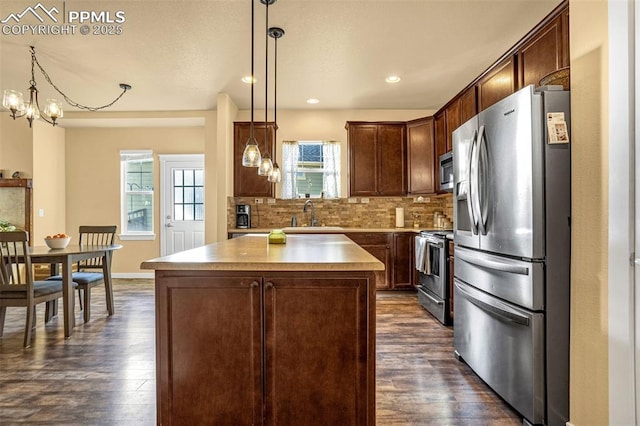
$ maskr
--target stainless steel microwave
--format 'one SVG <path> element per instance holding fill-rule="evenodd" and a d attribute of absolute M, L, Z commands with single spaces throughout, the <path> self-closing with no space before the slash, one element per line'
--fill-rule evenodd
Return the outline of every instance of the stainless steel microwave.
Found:
<path fill-rule="evenodd" d="M 441 191 L 453 192 L 453 158 L 451 150 L 450 152 L 444 154 L 439 157 L 440 186 Z"/>

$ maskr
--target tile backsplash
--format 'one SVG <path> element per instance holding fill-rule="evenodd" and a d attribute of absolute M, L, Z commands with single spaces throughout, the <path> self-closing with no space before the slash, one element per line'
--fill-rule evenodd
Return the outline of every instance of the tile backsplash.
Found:
<path fill-rule="evenodd" d="M 451 193 L 431 196 L 424 196 L 422 202 L 416 202 L 417 197 L 362 197 L 334 199 L 312 199 L 315 207 L 315 213 L 318 223 L 325 226 L 337 226 L 359 228 L 396 228 L 396 208 L 404 208 L 405 228 L 412 228 L 417 223 L 416 228 L 420 229 L 437 228 L 434 224 L 435 213 L 441 213 L 451 224 L 453 220 L 453 206 Z M 306 199 L 289 200 L 262 198 L 262 204 L 255 204 L 255 198 L 229 197 L 227 201 L 227 228 L 235 228 L 235 205 L 240 204 L 247 204 L 251 206 L 251 222 L 252 228 L 281 228 L 291 226 L 292 215 L 296 216 L 298 226 L 308 225 L 310 221 L 310 211 L 303 213 L 303 207 Z"/>

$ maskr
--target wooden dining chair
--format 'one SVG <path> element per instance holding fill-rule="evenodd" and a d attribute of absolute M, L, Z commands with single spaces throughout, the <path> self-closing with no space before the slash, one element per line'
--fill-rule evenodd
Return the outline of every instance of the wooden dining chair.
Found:
<path fill-rule="evenodd" d="M 83 311 L 83 318 L 85 323 L 90 320 L 91 298 L 91 288 L 104 284 L 103 267 L 103 257 L 97 257 L 84 260 L 77 263 L 77 272 L 72 273 L 72 281 L 77 284 L 77 288 L 79 292 L 80 306 Z M 79 244 L 85 246 L 106 245 L 110 245 L 114 243 L 117 226 L 79 226 Z M 46 279 L 61 281 L 62 275 L 56 275 Z M 108 293 L 113 290 L 105 288 L 105 292 Z M 110 299 L 111 295 L 107 294 L 107 299 Z M 108 256 L 110 262 L 112 256 Z M 109 312 L 110 315 L 114 312 Z"/>
<path fill-rule="evenodd" d="M 62 297 L 62 281 L 33 281 L 33 274 L 30 258 L 28 254 L 28 235 L 26 231 L 14 231 L 10 232 L 0 232 L 0 338 L 3 334 L 7 307 L 26 307 L 26 319 L 24 339 L 24 347 L 30 347 L 32 338 L 32 330 L 35 326 L 36 320 L 35 316 L 37 304 L 46 302 L 45 323 L 51 318 L 51 311 L 58 298 Z"/>

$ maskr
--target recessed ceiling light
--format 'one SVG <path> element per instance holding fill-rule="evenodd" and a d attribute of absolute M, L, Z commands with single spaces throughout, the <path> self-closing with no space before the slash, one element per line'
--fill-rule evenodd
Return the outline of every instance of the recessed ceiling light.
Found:
<path fill-rule="evenodd" d="M 253 79 L 251 75 L 247 75 L 247 76 L 242 77 L 242 82 L 246 83 L 247 84 L 255 83 L 256 80 L 254 76 Z"/>
<path fill-rule="evenodd" d="M 395 75 L 391 75 L 386 78 L 385 81 L 389 83 L 396 83 L 400 81 L 401 79 L 400 77 Z"/>
<path fill-rule="evenodd" d="M 318 104 L 320 101 L 319 100 L 314 98 L 310 98 L 309 100 L 308 98 L 306 102 L 309 104 Z"/>

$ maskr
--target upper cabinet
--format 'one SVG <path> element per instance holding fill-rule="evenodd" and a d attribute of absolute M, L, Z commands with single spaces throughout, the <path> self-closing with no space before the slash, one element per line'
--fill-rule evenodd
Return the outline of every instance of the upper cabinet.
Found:
<path fill-rule="evenodd" d="M 347 122 L 346 127 L 348 134 L 349 191 L 349 196 L 372 196 L 405 195 L 407 191 L 406 178 L 406 140 L 405 123 L 391 122 Z"/>
<path fill-rule="evenodd" d="M 508 57 L 488 71 L 477 83 L 478 98 L 479 112 L 487 108 L 516 91 L 516 77 L 515 73 L 516 69 L 514 56 L 508 56 Z"/>
<path fill-rule="evenodd" d="M 475 116 L 478 112 L 476 94 L 476 89 L 474 85 L 460 95 L 458 99 L 459 106 L 460 122 L 459 120 L 460 125 L 463 124 L 470 119 Z"/>
<path fill-rule="evenodd" d="M 538 86 L 538 83 L 542 77 L 552 72 L 569 65 L 568 9 L 566 10 L 545 26 L 533 33 L 531 37 L 527 39 L 517 51 L 518 63 L 518 77 L 519 87 L 524 87 L 531 84 Z"/>
<path fill-rule="evenodd" d="M 445 109 L 446 127 L 446 148 L 445 152 L 448 152 L 452 150 L 452 139 L 451 135 L 452 131 L 456 129 L 460 124 L 460 111 L 459 98 L 453 102 Z"/>
<path fill-rule="evenodd" d="M 267 177 L 258 175 L 257 168 L 242 167 L 242 158 L 245 146 L 250 134 L 250 122 L 234 122 L 234 196 L 239 197 L 274 197 L 274 185 L 268 181 Z M 266 149 L 265 139 L 269 141 L 269 153 L 273 159 L 275 152 L 274 123 L 267 123 L 265 136 L 265 126 L 264 122 L 254 122 L 254 135 L 262 154 Z"/>
<path fill-rule="evenodd" d="M 407 122 L 408 190 L 409 194 L 431 194 L 436 192 L 435 165 L 436 167 L 436 150 L 434 136 L 434 121 L 433 117 L 428 117 Z"/>

